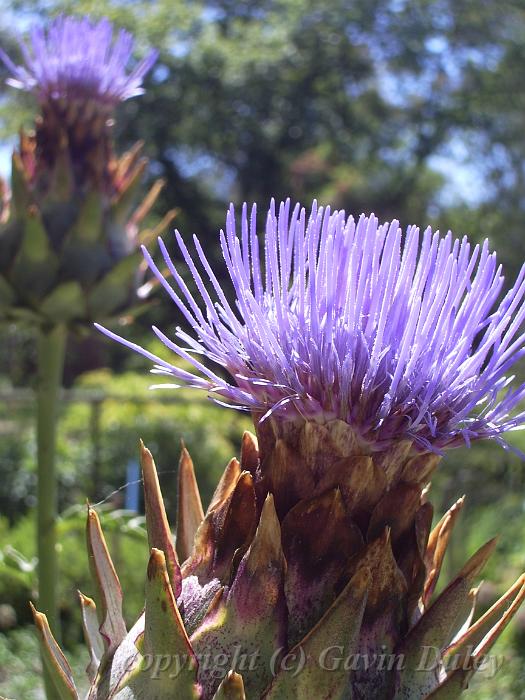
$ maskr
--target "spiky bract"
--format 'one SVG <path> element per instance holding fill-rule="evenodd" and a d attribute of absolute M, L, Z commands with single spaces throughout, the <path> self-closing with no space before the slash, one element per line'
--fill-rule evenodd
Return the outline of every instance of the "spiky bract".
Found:
<path fill-rule="evenodd" d="M 145 580 L 146 610 L 128 632 L 122 618 L 122 592 L 94 509 L 88 512 L 88 549 L 96 586 L 96 602 L 80 594 L 86 640 L 90 651 L 88 700 L 308 700 L 312 698 L 366 700 L 454 700 L 462 692 L 525 597 L 525 576 L 521 576 L 510 590 L 483 615 L 474 621 L 477 591 L 473 584 L 494 547 L 494 540 L 487 543 L 463 567 L 437 597 L 433 596 L 450 535 L 464 502 L 461 498 L 431 530 L 432 509 L 415 477 L 426 465 L 413 463 L 400 453 L 390 457 L 403 466 L 403 477 L 387 492 L 384 480 L 375 480 L 382 466 L 364 457 L 349 457 L 336 478 L 341 487 L 325 489 L 320 496 L 303 499 L 279 518 L 272 497 L 260 485 L 261 456 L 254 435 L 244 434 L 240 460 L 233 459 L 227 467 L 204 517 L 189 454 L 183 450 L 179 476 L 179 512 L 176 543 L 173 547 L 152 456 L 144 447 L 141 452 L 150 556 Z M 49 632 L 44 615 L 36 614 L 45 661 L 63 698 L 78 699 L 72 672 Z M 304 435 L 301 443 L 313 448 L 312 436 Z M 281 460 L 291 456 L 280 450 Z"/>

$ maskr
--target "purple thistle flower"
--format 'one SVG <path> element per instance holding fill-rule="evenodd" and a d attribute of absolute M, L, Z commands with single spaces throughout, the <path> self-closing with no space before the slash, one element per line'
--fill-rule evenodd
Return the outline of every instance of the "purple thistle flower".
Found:
<path fill-rule="evenodd" d="M 35 92 L 41 101 L 77 98 L 91 98 L 109 106 L 143 93 L 142 80 L 156 60 L 158 53 L 154 49 L 129 73 L 125 70 L 133 51 L 134 39 L 128 31 L 120 30 L 113 41 L 113 26 L 106 17 L 95 23 L 86 17 L 80 18 L 60 16 L 52 22 L 46 34 L 43 28 L 35 27 L 31 30 L 29 45 L 20 43 L 25 65 L 16 65 L 0 48 L 0 58 L 13 76 L 6 83 L 16 88 Z"/>
<path fill-rule="evenodd" d="M 226 230 L 220 233 L 221 248 L 237 301 L 232 306 L 208 262 L 197 237 L 193 238 L 197 254 L 194 261 L 179 233 L 174 234 L 201 298 L 193 297 L 160 239 L 159 246 L 175 284 L 171 287 L 145 248 L 143 252 L 150 268 L 194 330 L 192 335 L 177 327 L 175 343 L 154 326 L 154 333 L 166 346 L 196 369 L 189 373 L 99 326 L 103 332 L 155 362 L 153 372 L 171 377 L 187 386 L 202 388 L 220 402 L 284 420 L 302 416 L 312 420 L 342 419 L 354 428 L 357 438 L 373 449 L 382 449 L 395 440 L 410 439 L 422 449 L 436 451 L 481 438 L 493 438 L 502 443 L 501 433 L 523 426 L 525 412 L 511 415 L 525 395 L 525 385 L 510 389 L 509 369 L 525 354 L 525 333 L 518 332 L 525 317 L 525 265 L 512 288 L 497 305 L 503 282 L 501 269 L 486 243 L 472 247 L 465 236 L 462 240 L 410 226 L 404 237 L 397 221 L 380 225 L 374 216 L 354 218 L 313 204 L 310 214 L 288 200 L 280 204 L 278 215 L 273 200 L 267 218 L 263 253 L 256 232 L 256 208 L 243 207 L 239 233 L 232 205 L 227 215 Z M 228 371 L 233 382 L 208 366 L 207 360 Z"/>

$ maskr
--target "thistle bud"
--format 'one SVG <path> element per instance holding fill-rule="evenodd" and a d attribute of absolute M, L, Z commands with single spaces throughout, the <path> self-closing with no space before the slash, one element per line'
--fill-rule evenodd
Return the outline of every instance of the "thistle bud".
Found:
<path fill-rule="evenodd" d="M 38 110 L 33 131 L 21 132 L 19 145 L 13 155 L 11 197 L 0 218 L 0 318 L 28 318 L 42 326 L 60 323 L 81 324 L 118 315 L 137 303 L 141 277 L 138 247 L 140 241 L 139 224 L 153 204 L 160 188 L 157 182 L 141 205 L 137 192 L 148 161 L 141 156 L 141 143 L 119 158 L 114 152 L 112 134 L 115 108 L 122 101 L 143 93 L 142 80 L 156 60 L 157 52 L 152 50 L 130 73 L 127 68 L 134 46 L 132 34 L 122 30 L 116 34 L 107 18 L 94 23 L 90 19 L 60 16 L 46 30 L 35 26 L 27 44 L 20 44 L 24 63 L 17 65 L 1 50 L 0 58 L 11 73 L 8 85 L 32 93 L 37 100 Z"/>

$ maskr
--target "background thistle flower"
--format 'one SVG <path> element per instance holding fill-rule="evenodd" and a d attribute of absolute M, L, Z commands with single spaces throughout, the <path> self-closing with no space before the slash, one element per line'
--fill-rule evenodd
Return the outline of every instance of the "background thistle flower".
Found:
<path fill-rule="evenodd" d="M 46 31 L 42 27 L 34 26 L 30 36 L 30 47 L 21 42 L 24 64 L 16 66 L 3 50 L 0 55 L 13 76 L 7 80 L 12 87 L 35 92 L 41 103 L 50 103 L 61 99 L 69 101 L 76 99 L 94 100 L 98 106 L 105 105 L 109 108 L 113 107 L 119 102 L 143 93 L 142 81 L 155 62 L 159 52 L 152 50 L 129 74 L 127 68 L 134 46 L 133 36 L 129 32 L 120 29 L 115 40 L 113 26 L 106 17 L 94 23 L 86 17 L 59 16 Z"/>
<path fill-rule="evenodd" d="M 117 103 L 142 93 L 142 80 L 155 61 L 158 52 L 152 51 L 129 73 L 127 69 L 134 42 L 129 32 L 120 31 L 115 38 L 111 23 L 105 19 L 95 23 L 86 18 L 58 17 L 46 31 L 38 26 L 32 30 L 29 45 L 20 44 L 25 64 L 18 66 L 2 51 L 0 57 L 13 76 L 7 81 L 12 86 L 35 93 L 41 111 L 36 120 L 34 133 L 21 132 L 19 149 L 13 155 L 11 212 L 4 216 L 0 229 L 0 317 L 29 319 L 40 324 L 83 323 L 124 312 L 138 302 L 137 292 L 140 282 L 138 245 L 140 240 L 139 226 L 153 204 L 163 184 L 158 180 L 142 203 L 138 202 L 138 188 L 148 161 L 140 156 L 142 145 L 138 144 L 120 158 L 114 154 L 111 133 L 112 120 Z"/>
<path fill-rule="evenodd" d="M 172 544 L 152 455 L 141 445 L 147 525 L 151 556 L 147 572 L 145 612 L 128 633 L 121 618 L 122 593 L 94 510 L 88 512 L 88 548 L 98 588 L 100 635 L 85 623 L 91 655 L 89 698 L 267 698 L 375 698 L 383 700 L 444 700 L 458 697 L 525 597 L 525 575 L 475 623 L 476 578 L 496 545 L 492 539 L 479 549 L 439 594 L 434 596 L 446 548 L 464 499 L 458 500 L 432 530 L 433 509 L 426 496 L 428 480 L 445 448 L 473 438 L 501 438 L 501 432 L 521 425 L 524 416 L 508 417 L 524 393 L 522 388 L 499 395 L 509 383 L 504 374 L 522 354 L 523 274 L 497 307 L 502 277 L 486 245 L 470 250 L 469 243 L 425 231 L 419 248 L 418 230 L 410 227 L 404 243 L 397 222 L 378 227 L 375 217 L 354 220 L 313 206 L 310 216 L 285 202 L 277 217 L 272 203 L 266 222 L 263 270 L 256 234 L 256 214 L 244 211 L 238 236 L 232 209 L 220 243 L 235 291 L 236 305 L 230 304 L 195 238 L 201 274 L 178 233 L 177 240 L 204 304 L 200 307 L 160 242 L 162 253 L 178 289 L 171 288 L 145 250 L 147 262 L 193 328 L 193 336 L 178 328 L 180 345 L 155 329 L 158 338 L 196 368 L 196 374 L 183 370 L 103 329 L 105 333 L 155 361 L 155 371 L 206 391 L 219 400 L 252 411 L 257 435 L 244 434 L 239 458 L 230 461 L 204 515 L 189 454 L 183 449 L 179 473 L 179 506 L 176 547 Z M 45 655 L 63 696 L 77 698 L 72 675 L 49 635 L 45 618 L 36 613 Z M 198 359 L 203 355 L 228 371 L 232 381 Z M 151 661 L 171 658 L 167 664 L 151 673 Z M 338 652 L 339 663 L 325 663 L 330 649 Z M 435 655 L 433 664 L 422 663 L 429 648 Z"/>

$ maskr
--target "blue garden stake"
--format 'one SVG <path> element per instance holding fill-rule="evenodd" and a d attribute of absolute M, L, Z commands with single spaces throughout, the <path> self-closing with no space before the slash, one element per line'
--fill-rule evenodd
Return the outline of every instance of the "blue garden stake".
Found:
<path fill-rule="evenodd" d="M 140 496 L 140 492 L 139 488 L 140 484 L 140 473 L 138 461 L 132 460 L 127 464 L 126 471 L 125 505 L 125 509 L 137 513 L 139 510 Z"/>

